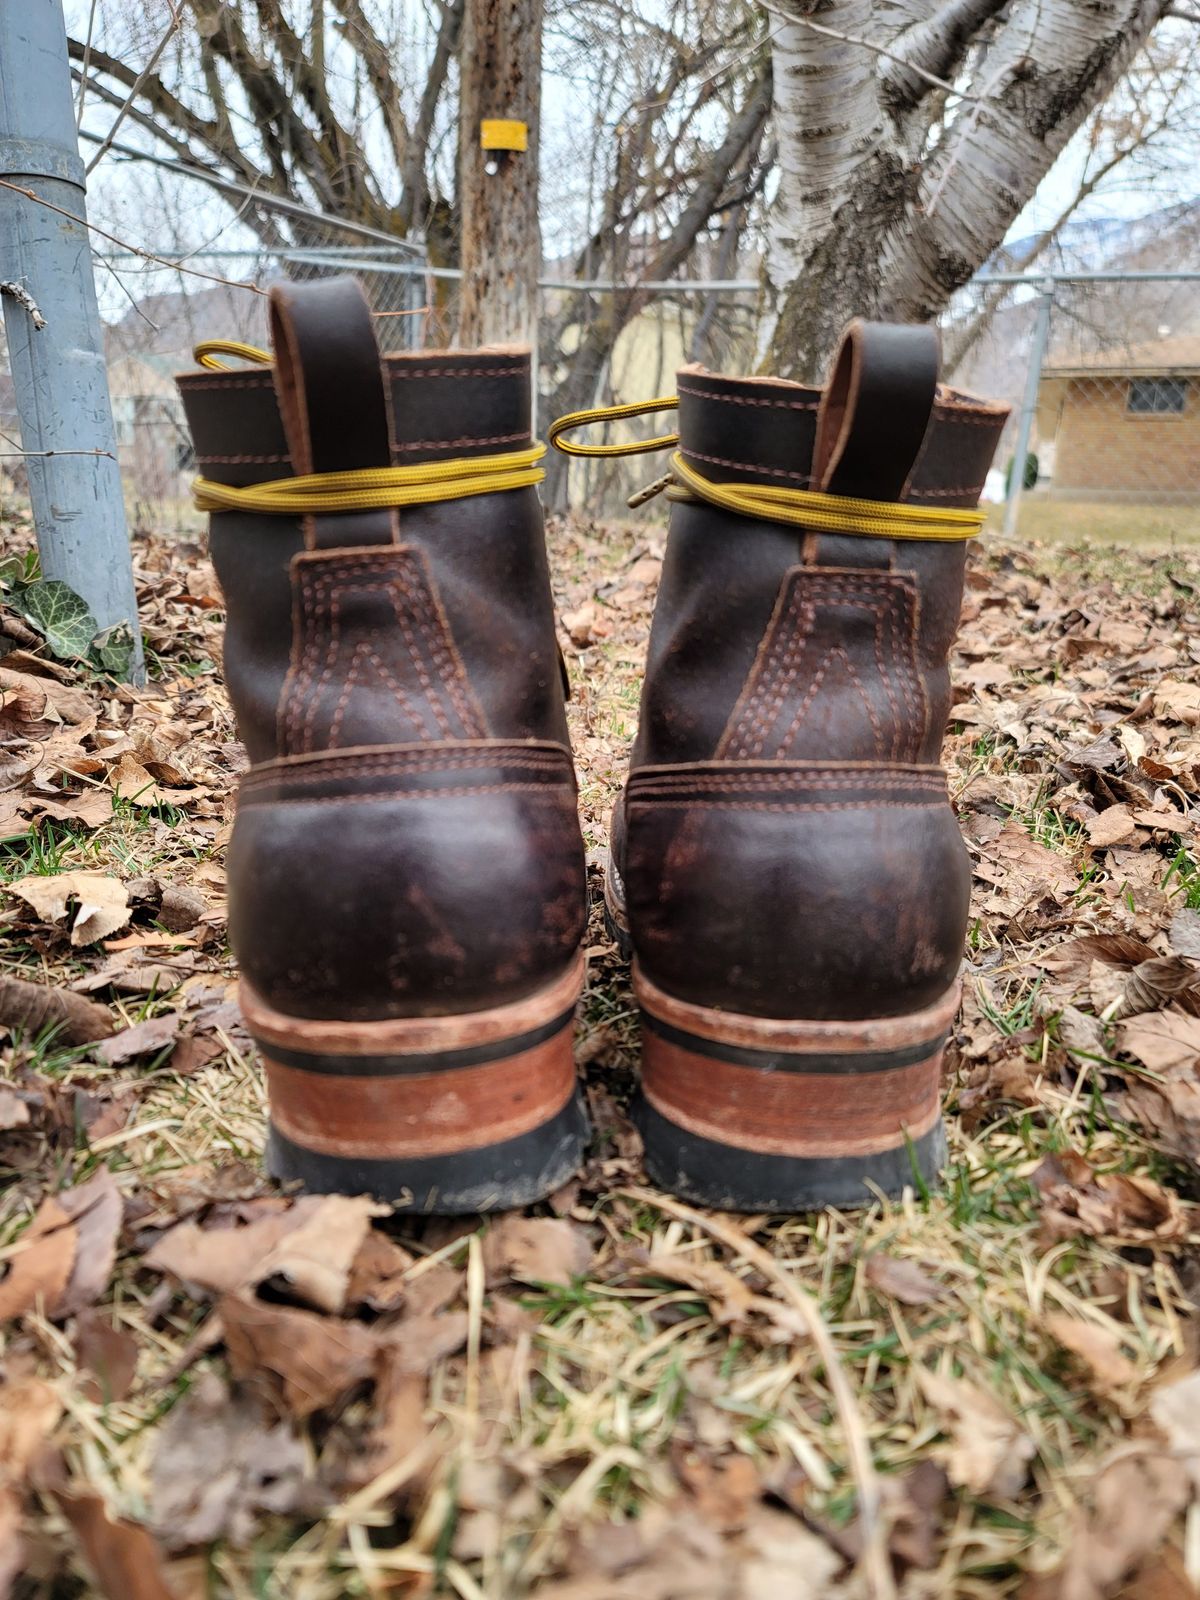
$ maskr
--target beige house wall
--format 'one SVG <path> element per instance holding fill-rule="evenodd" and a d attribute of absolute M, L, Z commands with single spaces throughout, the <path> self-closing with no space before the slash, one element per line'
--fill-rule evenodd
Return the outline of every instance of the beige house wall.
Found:
<path fill-rule="evenodd" d="M 1132 414 L 1128 409 L 1130 379 L 1114 373 L 1091 377 L 1045 380 L 1039 398 L 1038 439 L 1053 443 L 1052 488 L 1058 492 L 1143 495 L 1200 496 L 1200 380 L 1191 379 L 1183 414 Z"/>

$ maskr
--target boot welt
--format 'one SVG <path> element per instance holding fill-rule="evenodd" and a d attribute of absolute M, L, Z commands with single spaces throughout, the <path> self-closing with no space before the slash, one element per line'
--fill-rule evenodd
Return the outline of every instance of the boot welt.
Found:
<path fill-rule="evenodd" d="M 635 968 L 634 984 L 643 1019 L 642 1093 L 637 1116 L 646 1144 L 647 1168 L 657 1183 L 704 1204 L 724 1209 L 792 1212 L 828 1205 L 867 1205 L 883 1194 L 894 1198 L 906 1187 L 934 1186 L 945 1151 L 940 1112 L 941 1067 L 946 1040 L 958 1003 L 959 985 L 930 1007 L 908 1016 L 848 1021 L 779 1020 L 720 1011 L 677 1000 L 656 986 Z"/>
<path fill-rule="evenodd" d="M 243 982 L 240 998 L 247 1025 L 262 1055 L 270 1101 L 269 1169 L 276 1177 L 299 1180 L 316 1192 L 369 1192 L 403 1210 L 451 1215 L 510 1208 L 540 1199 L 568 1178 L 579 1162 L 586 1130 L 573 1062 L 574 1009 L 582 987 L 584 964 L 581 952 L 564 974 L 533 996 L 486 1012 L 365 1022 L 299 1019 L 274 1011 Z"/>

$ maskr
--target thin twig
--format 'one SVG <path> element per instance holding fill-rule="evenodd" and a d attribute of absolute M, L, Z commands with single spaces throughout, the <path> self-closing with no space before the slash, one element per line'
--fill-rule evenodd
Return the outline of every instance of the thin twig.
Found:
<path fill-rule="evenodd" d="M 865 1425 L 833 1340 L 815 1299 L 781 1268 L 772 1255 L 732 1222 L 696 1210 L 652 1190 L 626 1189 L 619 1193 L 689 1223 L 712 1236 L 756 1268 L 801 1315 L 823 1363 L 845 1439 L 850 1466 L 858 1494 L 863 1541 L 861 1564 L 872 1600 L 896 1600 L 896 1589 L 886 1542 L 886 1527 L 881 1515 L 882 1498 Z"/>
<path fill-rule="evenodd" d="M 85 175 L 89 175 L 108 151 L 125 117 L 144 83 L 155 68 L 167 45 L 181 25 L 182 13 L 177 0 L 166 0 L 172 15 L 167 28 L 152 52 L 146 64 L 136 78 L 107 133 L 85 168 Z M 87 63 L 85 58 L 81 82 L 81 110 L 83 92 L 82 83 L 86 82 Z"/>
<path fill-rule="evenodd" d="M 933 74 L 886 47 L 864 37 L 853 35 L 814 21 L 808 16 L 786 12 L 770 0 L 762 0 L 766 9 L 786 22 L 800 24 L 821 35 L 863 48 L 875 54 L 892 61 L 921 78 L 932 86 L 968 104 L 981 103 L 979 98 L 956 88 L 949 82 Z"/>
<path fill-rule="evenodd" d="M 46 326 L 46 319 L 32 295 L 24 286 L 13 281 L 0 281 L 0 296 L 8 296 L 22 306 L 28 314 L 36 330 L 40 330 Z"/>
<path fill-rule="evenodd" d="M 44 458 L 70 456 L 106 457 L 113 460 L 117 459 L 113 453 L 107 450 L 98 448 L 94 449 L 54 449 L 42 451 L 28 451 L 0 452 L 0 460 L 11 459 Z"/>
<path fill-rule="evenodd" d="M 267 292 L 256 285 L 240 282 L 185 266 L 179 261 L 165 258 L 132 245 L 101 228 L 94 223 L 48 201 L 32 190 L 0 177 L 0 187 L 10 190 L 100 236 L 124 251 L 154 264 L 167 267 L 211 282 L 263 295 Z"/>
<path fill-rule="evenodd" d="M 81 128 L 87 85 L 87 71 L 90 61 L 93 39 L 95 19 L 99 0 L 91 0 L 83 57 L 78 101 L 76 108 L 77 132 Z"/>

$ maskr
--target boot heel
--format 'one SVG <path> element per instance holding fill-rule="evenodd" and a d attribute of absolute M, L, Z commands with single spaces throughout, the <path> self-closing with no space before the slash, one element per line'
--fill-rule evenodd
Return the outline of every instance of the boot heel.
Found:
<path fill-rule="evenodd" d="M 634 986 L 643 1017 L 642 1090 L 637 1117 L 644 1139 L 647 1170 L 656 1183 L 710 1207 L 739 1211 L 795 1212 L 825 1206 L 861 1206 L 919 1184 L 934 1187 L 945 1153 L 939 1094 L 943 1049 L 958 1005 L 959 985 L 933 1006 L 909 1016 L 840 1022 L 776 1020 L 707 1008 L 676 999 L 652 984 L 635 966 Z"/>
<path fill-rule="evenodd" d="M 363 1022 L 296 1018 L 266 1005 L 243 980 L 239 999 L 247 1025 L 261 1053 L 268 1084 L 271 1117 L 267 1162 L 273 1177 L 300 1181 L 313 1192 L 370 1193 L 404 1211 L 457 1214 L 515 1208 L 542 1198 L 564 1182 L 579 1165 L 587 1129 L 573 1062 L 574 1009 L 582 987 L 584 964 L 582 954 L 560 978 L 531 997 L 484 1012 Z"/>

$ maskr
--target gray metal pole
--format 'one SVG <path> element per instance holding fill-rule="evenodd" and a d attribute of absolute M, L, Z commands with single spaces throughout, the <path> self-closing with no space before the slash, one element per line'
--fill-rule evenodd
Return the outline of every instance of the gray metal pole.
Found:
<path fill-rule="evenodd" d="M 1003 525 L 1003 533 L 1009 537 L 1016 536 L 1020 505 L 1024 489 L 1024 471 L 1037 408 L 1042 367 L 1048 342 L 1051 313 L 1054 300 L 1054 285 L 1052 279 L 1042 281 L 1035 317 L 1032 344 L 1018 428 L 1018 432 Z"/>
<path fill-rule="evenodd" d="M 19 285 L 32 298 L 46 323 L 39 330 L 29 309 L 8 293 L 3 298 L 9 352 L 43 576 L 63 580 L 86 601 L 102 630 L 123 622 L 133 631 L 136 647 L 133 677 L 142 676 L 142 653 L 131 560 L 88 234 L 80 220 L 86 218 L 84 171 L 78 153 L 62 0 L 0 0 L 0 176 L 61 209 L 57 212 L 0 186 L 0 280 Z"/>

